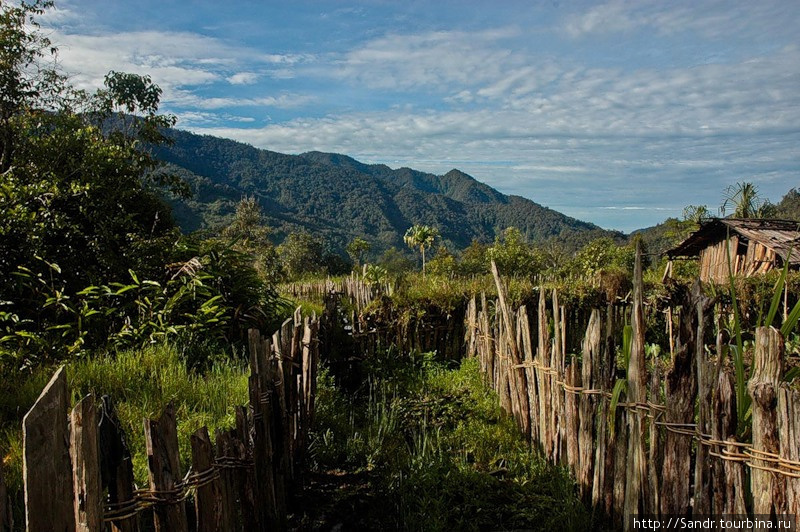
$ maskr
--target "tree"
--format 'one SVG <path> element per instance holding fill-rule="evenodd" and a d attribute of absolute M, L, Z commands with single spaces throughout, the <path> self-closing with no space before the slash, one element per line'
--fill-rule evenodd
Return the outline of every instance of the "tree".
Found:
<path fill-rule="evenodd" d="M 368 241 L 360 237 L 355 237 L 346 247 L 346 251 L 353 261 L 356 269 L 360 269 L 363 259 L 364 254 L 370 251 L 372 246 Z"/>
<path fill-rule="evenodd" d="M 516 227 L 507 227 L 500 236 L 499 234 L 495 239 L 494 245 L 488 249 L 488 256 L 490 260 L 494 260 L 501 271 L 509 275 L 528 275 L 536 273 L 539 269 L 534 256 L 523 235 Z"/>
<path fill-rule="evenodd" d="M 699 226 L 703 222 L 711 218 L 711 214 L 706 205 L 688 205 L 683 210 L 683 221 L 690 222 L 695 226 Z"/>
<path fill-rule="evenodd" d="M 422 257 L 422 266 L 423 278 L 425 274 L 425 249 L 431 247 L 439 233 L 437 229 L 426 225 L 414 225 L 407 230 L 404 236 L 404 242 L 411 248 L 420 250 Z"/>
<path fill-rule="evenodd" d="M 488 273 L 488 263 L 487 254 L 488 246 L 473 239 L 469 246 L 462 251 L 458 267 L 458 271 L 463 275 L 479 275 Z"/>
<path fill-rule="evenodd" d="M 222 236 L 235 242 L 236 248 L 252 257 L 256 270 L 270 283 L 277 283 L 282 276 L 281 265 L 276 251 L 269 237 L 271 230 L 265 223 L 259 203 L 254 196 L 244 196 L 237 205 L 233 221 L 222 230 Z"/>
<path fill-rule="evenodd" d="M 735 218 L 764 218 L 774 216 L 775 212 L 775 207 L 766 199 L 760 196 L 757 186 L 749 182 L 741 182 L 728 186 L 723 197 L 723 202 L 720 208 L 720 213 L 723 217 L 729 209 L 733 209 L 731 216 Z"/>
<path fill-rule="evenodd" d="M 289 233 L 285 240 L 277 249 L 278 254 L 290 278 L 296 279 L 308 275 L 320 275 L 326 270 L 322 241 L 305 231 Z"/>

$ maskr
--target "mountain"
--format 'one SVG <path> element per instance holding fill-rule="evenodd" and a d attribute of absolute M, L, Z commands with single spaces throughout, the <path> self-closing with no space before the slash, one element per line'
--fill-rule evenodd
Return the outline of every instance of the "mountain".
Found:
<path fill-rule="evenodd" d="M 572 218 L 522 197 L 504 194 L 456 169 L 440 176 L 407 168 L 392 169 L 385 165 L 365 164 L 345 155 L 315 152 L 293 155 L 277 153 L 230 140 L 173 129 L 169 134 L 173 141 L 171 145 L 155 148 L 155 155 L 166 163 L 165 171 L 179 175 L 188 182 L 193 192 L 191 200 L 171 200 L 175 218 L 184 230 L 215 229 L 228 222 L 243 195 L 256 196 L 278 243 L 291 231 L 304 229 L 323 237 L 333 249 L 340 250 L 357 235 L 373 241 L 375 251 L 403 245 L 402 236 L 412 224 L 425 224 L 437 227 L 446 243 L 457 250 L 466 247 L 474 239 L 490 243 L 505 227 L 516 226 L 534 243 L 554 238 L 577 246 L 599 236 L 623 237 L 621 233 L 606 231 L 592 224 Z"/>

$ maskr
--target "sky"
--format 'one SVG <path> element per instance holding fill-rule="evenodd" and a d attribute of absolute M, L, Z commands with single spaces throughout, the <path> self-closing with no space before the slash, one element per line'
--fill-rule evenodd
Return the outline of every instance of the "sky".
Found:
<path fill-rule="evenodd" d="M 679 216 L 686 205 L 706 205 L 715 213 L 728 186 L 745 180 L 756 184 L 762 195 L 776 202 L 800 180 L 800 1 L 766 0 L 647 0 L 596 2 L 530 1 L 247 1 L 59 0 L 41 21 L 74 85 L 90 90 L 101 86 L 108 70 L 146 74 L 163 89 L 161 110 L 178 116 L 178 128 L 229 138 L 285 154 L 315 150 L 347 154 L 361 161 L 443 174 L 455 167 L 507 194 L 518 194 L 579 219 L 627 232 Z"/>

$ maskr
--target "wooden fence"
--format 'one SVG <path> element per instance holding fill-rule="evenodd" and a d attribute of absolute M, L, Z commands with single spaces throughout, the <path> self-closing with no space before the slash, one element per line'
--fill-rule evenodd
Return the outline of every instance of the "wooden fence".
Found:
<path fill-rule="evenodd" d="M 354 272 L 347 277 L 334 280 L 329 278 L 323 281 L 312 281 L 288 283 L 281 285 L 280 290 L 287 294 L 308 300 L 323 302 L 330 292 L 336 292 L 348 298 L 355 312 L 359 313 L 374 300 L 382 295 L 387 295 L 391 296 L 394 290 L 392 283 L 388 282 L 373 283 L 365 281 L 363 277 Z"/>
<path fill-rule="evenodd" d="M 475 296 L 466 308 L 466 356 L 478 356 L 483 374 L 498 393 L 503 407 L 515 418 L 523 432 L 552 462 L 565 464 L 573 472 L 584 500 L 624 529 L 631 529 L 633 515 L 773 515 L 792 514 L 800 520 L 800 390 L 783 382 L 784 340 L 776 329 L 763 327 L 755 330 L 755 354 L 747 387 L 752 398 L 752 438 L 738 437 L 736 395 L 732 368 L 721 358 L 710 358 L 705 339 L 714 336 L 711 324 L 713 300 L 703 294 L 699 283 L 684 295 L 671 363 L 664 367 L 658 357 L 645 358 L 641 265 L 637 256 L 630 318 L 632 330 L 630 361 L 626 373 L 617 370 L 617 347 L 620 342 L 620 311 L 613 307 L 592 310 L 579 355 L 570 355 L 565 348 L 565 310 L 554 290 L 550 299 L 541 289 L 537 309 L 510 309 L 502 280 L 492 265 L 499 296 L 493 303 Z M 613 412 L 611 408 L 614 385 L 624 390 Z M 722 353 L 724 340 L 719 333 L 715 353 Z"/>
<path fill-rule="evenodd" d="M 171 403 L 158 419 L 144 419 L 150 486 L 138 490 L 134 484 L 131 459 L 110 398 L 87 396 L 69 412 L 69 396 L 64 368 L 57 371 L 23 421 L 25 508 L 28 531 L 99 531 L 130 532 L 150 528 L 142 520 L 152 518 L 156 532 L 283 530 L 287 527 L 287 495 L 300 480 L 309 427 L 313 424 L 316 372 L 319 356 L 319 322 L 315 317 L 302 319 L 299 310 L 270 338 L 263 338 L 256 329 L 249 332 L 250 375 L 249 380 L 250 404 L 236 409 L 236 428 L 217 432 L 214 446 L 205 426 L 191 435 L 191 465 L 185 473 L 179 458 L 175 411 Z M 0 502 L 0 531 L 7 515 Z M 0 500 L 4 500 L 0 480 Z"/>

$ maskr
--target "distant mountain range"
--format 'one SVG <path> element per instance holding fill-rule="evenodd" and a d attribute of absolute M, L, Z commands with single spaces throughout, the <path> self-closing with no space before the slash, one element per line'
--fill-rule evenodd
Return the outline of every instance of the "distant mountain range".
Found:
<path fill-rule="evenodd" d="M 555 239 L 575 247 L 601 236 L 624 239 L 623 233 L 604 230 L 595 225 L 572 218 L 522 197 L 504 194 L 456 169 L 440 176 L 405 168 L 393 170 L 387 166 L 365 164 L 344 155 L 317 152 L 289 155 L 256 148 L 231 140 L 174 130 L 169 133 L 174 141 L 172 145 L 156 148 L 155 155 L 166 163 L 166 170 L 185 178 L 194 193 L 190 200 L 172 200 L 174 217 L 184 230 L 216 229 L 229 222 L 240 199 L 246 195 L 257 197 L 277 244 L 290 232 L 304 229 L 322 237 L 333 250 L 340 250 L 357 235 L 373 242 L 374 251 L 403 246 L 402 236 L 412 224 L 426 224 L 438 228 L 443 239 L 452 249 L 463 249 L 474 239 L 489 243 L 508 226 L 518 227 L 532 243 Z"/>

